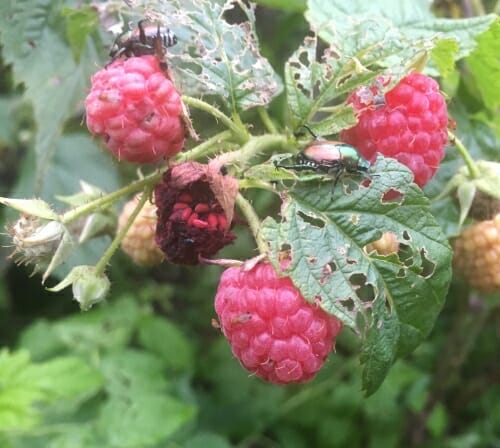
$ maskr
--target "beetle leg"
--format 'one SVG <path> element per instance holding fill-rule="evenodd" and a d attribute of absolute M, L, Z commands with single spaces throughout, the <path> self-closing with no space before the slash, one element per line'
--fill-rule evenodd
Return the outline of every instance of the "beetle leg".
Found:
<path fill-rule="evenodd" d="M 139 37 L 140 41 L 142 44 L 146 44 L 146 35 L 144 30 L 143 23 L 145 20 L 143 19 L 138 22 L 139 33 Z"/>
<path fill-rule="evenodd" d="M 289 165 L 285 165 L 275 161 L 274 164 L 276 168 L 291 169 L 289 170 L 302 171 L 308 170 L 310 171 L 315 169 L 311 167 L 306 165 L 301 164 Z"/>

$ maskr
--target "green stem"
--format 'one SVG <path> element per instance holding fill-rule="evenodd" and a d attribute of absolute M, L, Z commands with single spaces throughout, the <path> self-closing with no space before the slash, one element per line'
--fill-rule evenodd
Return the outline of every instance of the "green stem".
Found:
<path fill-rule="evenodd" d="M 223 123 L 226 127 L 232 131 L 236 138 L 242 142 L 242 143 L 248 140 L 249 136 L 244 126 L 239 126 L 234 123 L 230 118 L 221 111 L 215 107 L 210 104 L 196 98 L 191 97 L 183 95 L 182 100 L 188 105 L 204 111 L 210 114 Z"/>
<path fill-rule="evenodd" d="M 109 261 L 118 248 L 126 234 L 138 215 L 151 194 L 154 185 L 148 185 L 144 190 L 139 201 L 137 205 L 124 226 L 118 233 L 112 242 L 108 247 L 98 262 L 95 267 L 96 275 L 103 274 Z"/>
<path fill-rule="evenodd" d="M 477 166 L 474 161 L 471 157 L 467 149 L 458 137 L 450 131 L 448 131 L 448 137 L 450 141 L 454 144 L 460 155 L 464 161 L 469 171 L 471 179 L 475 179 L 480 176 L 480 172 Z"/>
<path fill-rule="evenodd" d="M 250 179 L 243 179 L 238 182 L 238 186 L 240 190 L 250 189 L 253 188 L 265 190 L 269 191 L 273 193 L 278 194 L 278 192 L 276 188 L 269 182 L 263 181 L 264 180 Z"/>
<path fill-rule="evenodd" d="M 262 238 L 260 230 L 261 230 L 261 223 L 259 218 L 253 207 L 248 200 L 244 198 L 241 194 L 238 194 L 236 198 L 236 203 L 241 211 L 245 217 L 248 223 L 253 235 L 260 253 L 265 255 L 268 251 L 268 246 L 264 239 Z"/>
<path fill-rule="evenodd" d="M 188 160 L 198 160 L 204 157 L 209 156 L 216 152 L 220 152 L 220 148 L 218 146 L 223 142 L 228 140 L 232 137 L 233 133 L 229 130 L 225 130 L 217 134 L 191 149 L 191 150 L 181 153 L 176 157 L 175 162 L 178 163 L 184 162 Z"/>
<path fill-rule="evenodd" d="M 263 107 L 259 107 L 258 109 L 258 113 L 260 117 L 261 120 L 268 131 L 269 133 L 273 134 L 277 134 L 278 132 L 267 111 L 268 110 Z"/>
<path fill-rule="evenodd" d="M 223 164 L 229 165 L 235 163 L 242 165 L 246 164 L 249 160 L 258 155 L 277 148 L 281 148 L 285 146 L 287 142 L 286 137 L 282 135 L 264 134 L 264 135 L 252 137 L 246 144 L 236 151 L 229 152 L 222 155 L 219 158 Z"/>
<path fill-rule="evenodd" d="M 64 224 L 68 224 L 82 216 L 84 216 L 92 212 L 96 209 L 104 207 L 120 198 L 120 197 L 132 194 L 142 190 L 146 187 L 149 187 L 154 185 L 160 181 L 162 176 L 162 172 L 156 172 L 152 174 L 134 182 L 122 188 L 83 205 L 70 210 L 62 215 L 60 222 Z"/>

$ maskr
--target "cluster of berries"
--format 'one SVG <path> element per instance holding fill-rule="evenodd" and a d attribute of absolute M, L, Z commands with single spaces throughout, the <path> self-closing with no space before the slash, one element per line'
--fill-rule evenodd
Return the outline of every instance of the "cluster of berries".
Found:
<path fill-rule="evenodd" d="M 319 304 L 307 302 L 288 277 L 281 277 L 270 263 L 260 262 L 250 267 L 232 267 L 223 272 L 215 298 L 215 308 L 222 331 L 229 341 L 233 352 L 247 370 L 266 381 L 279 384 L 308 381 L 319 371 L 328 355 L 335 348 L 335 339 L 342 329 L 342 322 L 324 311 Z M 106 146 L 120 160 L 141 163 L 149 163 L 172 157 L 183 148 L 185 130 L 182 99 L 169 76 L 164 61 L 157 55 L 176 42 L 172 34 L 146 29 L 140 24 L 136 34 L 115 44 L 112 62 L 93 76 L 91 90 L 86 100 L 87 124 L 91 133 L 103 137 Z M 154 204 L 146 205 L 132 225 L 122 243 L 123 248 L 138 264 L 151 265 L 166 259 L 171 262 L 190 265 L 196 264 L 213 255 L 236 238 L 232 232 L 234 203 L 238 183 L 217 166 L 187 162 L 169 168 L 155 189 Z M 377 152 L 396 158 L 414 172 L 416 183 L 422 186 L 431 178 L 444 154 L 447 120 L 446 104 L 435 81 L 421 74 L 410 74 L 385 95 L 380 95 L 377 85 L 354 92 L 349 99 L 358 114 L 358 125 L 341 133 L 341 139 L 356 146 L 366 160 L 373 160 Z M 135 199 L 126 205 L 120 219 L 120 228 L 126 223 L 137 203 Z M 389 237 L 372 250 L 394 251 L 394 241 Z"/>

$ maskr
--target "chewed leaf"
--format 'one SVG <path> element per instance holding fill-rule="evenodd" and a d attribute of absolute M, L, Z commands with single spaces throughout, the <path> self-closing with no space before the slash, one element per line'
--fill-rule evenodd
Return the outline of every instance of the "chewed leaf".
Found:
<path fill-rule="evenodd" d="M 391 67 L 391 81 L 396 82 L 403 74 L 405 65 L 409 64 L 424 44 L 420 42 L 412 43 L 412 50 L 408 50 L 409 44 L 400 33 L 386 22 L 368 21 L 352 22 L 344 28 L 325 28 L 330 46 L 325 49 L 322 54 L 318 55 L 318 37 L 306 37 L 304 43 L 288 60 L 285 69 L 285 80 L 289 107 L 296 127 L 316 121 L 313 127 L 321 129 L 323 135 L 337 133 L 342 129 L 353 125 L 356 121 L 352 108 L 339 107 L 346 95 L 357 87 L 372 83 L 385 69 L 393 59 L 399 61 L 397 66 Z M 318 117 L 319 113 L 324 113 L 319 121 Z"/>
<path fill-rule="evenodd" d="M 263 233 L 270 246 L 272 259 L 278 267 L 278 260 L 285 254 L 291 262 L 284 274 L 289 275 L 307 300 L 319 302 L 326 311 L 336 316 L 358 333 L 363 342 L 364 388 L 372 393 L 379 385 L 396 356 L 409 353 L 428 335 L 442 306 L 451 276 L 451 253 L 447 240 L 429 210 L 429 202 L 412 180 L 411 172 L 394 160 L 379 157 L 370 170 L 369 179 L 347 175 L 334 187 L 334 182 L 297 182 L 295 188 L 282 203 L 282 222 L 278 223 L 271 218 L 264 220 Z M 384 256 L 365 249 L 367 245 L 379 239 L 384 232 L 393 232 L 399 244 L 397 252 Z M 384 353 L 381 360 L 375 353 Z"/>
<path fill-rule="evenodd" d="M 207 0 L 173 0 L 167 4 L 159 3 L 158 16 L 164 16 L 167 9 L 168 22 L 172 24 L 178 39 L 177 45 L 169 50 L 169 58 L 171 67 L 178 85 L 185 94 L 198 96 L 203 94 L 220 95 L 229 105 L 232 111 L 243 110 L 268 104 L 282 89 L 282 82 L 269 63 L 260 53 L 255 26 L 254 10 L 241 1 L 221 1 L 215 2 Z"/>

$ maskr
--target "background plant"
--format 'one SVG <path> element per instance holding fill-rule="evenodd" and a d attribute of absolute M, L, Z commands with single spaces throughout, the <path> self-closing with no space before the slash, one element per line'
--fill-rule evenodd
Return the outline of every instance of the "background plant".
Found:
<path fill-rule="evenodd" d="M 47 297 L 37 282 L 26 282 L 26 273 L 4 264 L 2 333 L 6 345 L 1 364 L 0 427 L 4 446 L 222 446 L 310 446 L 380 445 L 493 446 L 498 443 L 498 364 L 495 358 L 498 298 L 473 295 L 457 282 L 451 286 L 446 305 L 430 338 L 393 335 L 400 324 L 389 319 L 391 332 L 375 334 L 333 301 L 326 305 L 364 335 L 362 349 L 363 385 L 359 373 L 360 341 L 346 330 L 324 372 L 310 385 L 282 389 L 249 380 L 236 365 L 222 339 L 209 325 L 217 268 L 204 267 L 187 270 L 172 266 L 140 272 L 117 252 L 107 272 L 113 283 L 107 304 L 76 317 L 69 295 Z M 496 57 L 499 23 L 489 3 L 478 9 L 438 3 L 431 12 L 427 2 L 402 2 L 399 10 L 381 1 L 359 9 L 344 2 L 265 2 L 255 11 L 242 3 L 222 15 L 223 4 L 206 2 L 148 2 L 146 11 L 141 3 L 110 2 L 76 7 L 71 3 L 11 0 L 0 5 L 0 34 L 3 61 L 1 119 L 2 197 L 39 197 L 63 211 L 63 204 L 79 207 L 77 191 L 95 199 L 126 185 L 123 196 L 134 193 L 153 183 L 155 175 L 137 182 L 133 167 L 113 164 L 81 125 L 82 105 L 95 64 L 105 64 L 112 37 L 103 31 L 119 17 L 125 22 L 147 15 L 167 23 L 177 34 L 181 44 L 173 48 L 168 62 L 193 113 L 193 122 L 203 141 L 178 159 L 197 159 L 222 153 L 260 216 L 276 216 L 277 198 L 264 190 L 284 177 L 267 161 L 273 152 L 295 151 L 297 142 L 292 132 L 311 122 L 316 133 L 328 136 L 356 123 L 353 109 L 345 105 L 346 94 L 390 68 L 394 83 L 412 68 L 425 66 L 427 73 L 440 77 L 442 89 L 448 95 L 450 115 L 456 121 L 460 147 L 467 148 L 474 159 L 498 160 L 499 63 Z M 429 205 L 417 188 L 405 191 L 409 204 L 425 210 L 427 222 L 423 230 L 411 227 L 413 207 L 400 210 L 415 242 L 428 247 L 435 218 L 448 237 L 458 234 L 459 212 L 451 195 L 442 195 Z M 283 212 L 290 227 L 311 224 L 306 217 L 311 213 L 326 214 L 332 187 L 324 184 L 314 190 L 299 185 Z M 90 240 L 71 253 L 64 266 L 54 269 L 54 280 L 63 278 L 71 266 L 96 265 L 109 243 L 108 236 Z M 377 161 L 373 186 L 406 185 L 411 174 L 392 161 Z M 444 163 L 424 193 L 435 198 L 463 161 L 451 145 Z M 422 288 L 422 294 L 446 290 L 449 254 L 444 246 L 432 253 L 443 272 Z M 242 229 L 237 244 L 224 252 L 228 257 L 247 258 L 255 244 Z M 266 219 L 264 236 L 278 247 L 286 237 L 275 218 Z M 316 284 L 307 284 L 307 270 L 295 269 L 289 274 L 312 297 Z M 337 212 L 362 195 L 359 190 L 334 200 Z M 338 53 L 326 62 L 316 58 L 327 45 Z M 328 217 L 328 225 L 343 226 L 342 212 Z M 362 398 L 361 387 L 373 393 L 388 372 L 388 377 L 372 398 Z M 363 205 L 367 212 L 377 207 L 377 202 L 368 194 Z M 406 355 L 424 340 L 416 352 L 397 361 L 390 371 L 395 355 Z M 433 324 L 418 316 L 424 336 Z M 397 284 L 395 296 L 407 297 L 404 283 Z M 434 319 L 443 304 L 444 297 L 430 310 Z M 13 220 L 7 209 L 2 209 L 2 220 Z M 318 33 L 305 38 L 309 26 Z M 459 14 L 469 18 L 436 18 Z M 360 236 L 348 229 L 349 240 Z M 106 222 L 107 212 L 97 216 Z M 126 292 L 139 291 L 133 298 Z"/>

